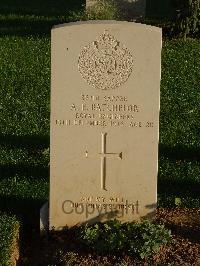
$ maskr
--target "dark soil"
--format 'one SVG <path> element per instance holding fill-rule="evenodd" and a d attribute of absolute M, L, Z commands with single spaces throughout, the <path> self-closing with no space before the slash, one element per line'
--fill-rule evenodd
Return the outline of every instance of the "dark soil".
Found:
<path fill-rule="evenodd" d="M 159 251 L 146 260 L 139 260 L 124 254 L 101 256 L 97 254 L 87 251 L 74 240 L 74 235 L 73 231 L 65 233 L 52 233 L 47 236 L 40 237 L 36 237 L 34 241 L 24 249 L 19 265 L 48 266 L 66 266 L 79 265 L 83 266 L 94 265 L 102 265 L 131 266 L 138 265 L 145 266 L 158 265 L 162 266 L 167 265 L 174 266 L 178 265 L 185 266 L 192 266 L 190 265 L 200 266 L 200 209 L 183 209 L 179 208 L 171 209 L 165 209 L 159 208 L 156 213 L 155 222 L 160 224 L 164 224 L 167 228 L 171 230 L 173 238 L 171 244 L 161 247 Z"/>

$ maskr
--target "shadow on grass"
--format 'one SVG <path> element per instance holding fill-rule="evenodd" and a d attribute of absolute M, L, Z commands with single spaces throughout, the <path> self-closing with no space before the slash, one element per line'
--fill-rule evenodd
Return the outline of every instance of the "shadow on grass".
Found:
<path fill-rule="evenodd" d="M 5 19 L 1 19 L 0 17 L 0 36 L 18 36 L 25 37 L 30 35 L 43 36 L 49 36 L 53 27 L 54 26 L 60 24 L 76 21 L 77 19 L 78 18 L 69 17 L 65 16 L 67 17 L 49 17 L 48 19 L 44 19 L 43 17 L 35 19 L 36 18 L 32 18 L 24 17 L 22 18 L 16 17 Z"/>
<path fill-rule="evenodd" d="M 39 36 L 44 35 L 50 35 L 50 31 L 53 25 L 55 25 L 66 22 L 69 22 L 69 19 L 68 19 L 70 12 L 76 12 L 80 11 L 83 7 L 85 0 L 46 0 L 42 1 L 38 0 L 33 1 L 23 0 L 1 0 L 0 5 L 0 36 L 10 35 L 19 36 L 35 35 Z"/>
<path fill-rule="evenodd" d="M 200 189 L 200 183 L 197 181 L 193 180 L 191 181 L 185 180 L 159 179 L 158 182 L 158 193 L 165 194 L 169 196 L 174 196 L 174 198 L 176 197 L 185 198 L 189 197 L 199 199 Z"/>
<path fill-rule="evenodd" d="M 22 136 L 4 135 L 0 135 L 0 146 L 8 148 L 8 149 L 23 148 L 29 151 L 30 156 L 38 159 L 38 156 L 41 156 L 41 151 L 49 147 L 49 136 Z M 6 179 L 16 177 L 21 177 L 29 179 L 37 180 L 42 179 L 47 180 L 49 177 L 49 167 L 46 165 L 34 165 L 30 163 L 32 162 L 27 163 L 13 164 L 9 163 L 4 165 L 0 165 L 0 179 Z M 20 199 L 16 197 L 5 196 L 5 198 L 0 197 L 0 209 L 7 212 L 11 212 L 13 214 L 19 215 L 24 221 L 23 217 L 27 217 L 32 216 L 35 211 L 39 216 L 39 210 L 42 205 L 45 201 L 39 201 L 36 199 Z"/>
<path fill-rule="evenodd" d="M 172 0 L 161 0 L 163 1 L 157 0 L 146 0 L 146 18 L 149 19 L 155 19 L 166 20 L 173 19 L 175 15 L 175 8 L 174 1 Z"/>
<path fill-rule="evenodd" d="M 29 136 L 25 135 L 25 136 L 6 135 L 0 134 L 0 144 L 1 146 L 5 146 L 9 148 L 18 148 L 37 149 L 41 149 L 48 148 L 50 144 L 50 140 L 49 136 Z"/>
<path fill-rule="evenodd" d="M 39 211 L 42 205 L 44 204 L 45 200 L 40 199 L 42 200 L 27 198 L 23 198 L 23 199 L 16 196 L 5 196 L 0 195 L 0 211 L 13 214 L 17 216 L 23 223 L 23 227 L 24 226 L 28 228 L 29 226 L 31 231 L 33 228 L 39 232 L 39 230 L 40 212 Z"/>
<path fill-rule="evenodd" d="M 16 165 L 6 165 L 0 166 L 0 178 L 2 179 L 6 179 L 12 177 L 19 176 L 27 178 L 36 180 L 39 179 L 47 179 L 49 176 L 49 169 L 48 167 L 40 166 L 35 166 L 20 164 Z"/>
<path fill-rule="evenodd" d="M 159 156 L 167 157 L 167 158 L 171 159 L 175 159 L 179 160 L 183 159 L 188 160 L 196 160 L 200 161 L 200 151 L 199 149 L 194 147 L 192 148 L 190 148 L 182 146 L 178 146 L 172 147 L 162 144 L 160 144 L 159 147 Z"/>
<path fill-rule="evenodd" d="M 197 148 L 190 148 L 182 146 L 178 146 L 172 147 L 166 145 L 160 144 L 159 147 L 159 160 L 160 168 L 158 174 L 158 193 L 162 199 L 160 203 L 165 207 L 174 206 L 175 204 L 175 198 L 180 198 L 184 201 L 183 205 L 190 207 L 199 205 L 200 201 L 199 197 L 200 193 L 200 182 L 198 176 L 200 163 L 200 150 Z M 196 167 L 194 169 L 191 167 Z"/>
<path fill-rule="evenodd" d="M 69 11 L 73 11 L 80 10 L 86 1 L 82 0 L 42 0 L 44 1 L 38 0 L 31 1 L 27 0 L 1 0 L 0 3 L 0 14 L 5 15 L 11 14 L 22 15 L 36 15 L 34 16 L 40 15 L 44 16 L 61 15 L 65 15 Z"/>
<path fill-rule="evenodd" d="M 51 30 L 54 25 L 61 24 L 67 22 L 66 20 L 57 18 L 52 18 L 48 20 L 41 19 L 35 20 L 26 19 L 26 18 L 21 19 L 16 17 L 17 18 L 5 20 L 0 19 L 0 36 L 10 35 L 19 36 L 26 37 L 24 36 L 34 35 L 38 36 L 49 35 Z"/>
<path fill-rule="evenodd" d="M 7 197 L 0 196 L 0 210 L 1 212 L 5 212 L 9 214 L 16 215 L 19 221 L 20 221 L 19 248 L 20 258 L 25 256 L 26 257 L 31 255 L 29 254 L 32 254 L 33 243 L 34 243 L 36 239 L 39 239 L 40 229 L 40 212 L 39 212 L 42 205 L 44 204 L 45 200 L 40 200 L 28 198 L 21 198 L 13 196 L 5 196 Z M 18 265 L 22 265 L 20 260 Z"/>

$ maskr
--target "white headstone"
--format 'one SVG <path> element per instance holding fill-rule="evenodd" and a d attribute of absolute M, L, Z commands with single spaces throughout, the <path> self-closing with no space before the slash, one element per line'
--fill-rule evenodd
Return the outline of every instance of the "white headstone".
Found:
<path fill-rule="evenodd" d="M 60 229 L 64 226 L 72 226 L 86 222 L 104 221 L 113 217 L 125 222 L 139 219 L 150 215 L 155 211 L 157 199 L 158 138 L 159 134 L 159 116 L 161 57 L 161 29 L 154 27 L 128 22 L 102 21 L 63 24 L 52 29 L 52 81 L 51 98 L 50 185 L 50 228 Z"/>

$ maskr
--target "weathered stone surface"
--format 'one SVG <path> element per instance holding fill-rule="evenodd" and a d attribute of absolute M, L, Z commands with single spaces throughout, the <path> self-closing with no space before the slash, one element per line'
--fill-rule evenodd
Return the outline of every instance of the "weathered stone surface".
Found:
<path fill-rule="evenodd" d="M 108 21 L 95 22 L 81 22 L 59 25 L 52 30 L 52 79 L 51 102 L 51 126 L 50 211 L 50 228 L 54 227 L 59 229 L 66 225 L 71 226 L 85 222 L 104 221 L 115 217 L 123 221 L 129 221 L 151 215 L 156 208 L 157 196 L 157 175 L 158 153 L 160 81 L 161 65 L 161 29 L 136 23 Z"/>

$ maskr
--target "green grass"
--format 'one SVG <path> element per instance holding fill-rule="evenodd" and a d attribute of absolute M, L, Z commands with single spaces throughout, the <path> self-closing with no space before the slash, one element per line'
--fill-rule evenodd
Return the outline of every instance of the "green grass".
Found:
<path fill-rule="evenodd" d="M 48 165 L 49 161 L 47 150 L 49 146 L 49 102 L 50 98 L 49 94 L 50 82 L 50 42 L 49 38 L 40 38 L 8 37 L 0 38 L 0 56 L 1 60 L 0 69 L 0 147 L 0 170 L 1 174 L 0 183 L 0 209 L 15 214 L 27 224 L 34 224 L 33 220 L 39 219 L 39 209 L 43 203 L 48 197 L 49 169 Z"/>
<path fill-rule="evenodd" d="M 49 127 L 50 105 L 50 27 L 55 24 L 78 19 L 81 14 L 76 12 L 81 10 L 82 1 L 76 0 L 67 1 L 59 0 L 56 5 L 51 1 L 35 1 L 17 0 L 2 0 L 0 4 L 0 210 L 13 216 L 0 216 L 0 231 L 4 232 L 1 239 L 1 245 L 8 246 L 8 238 L 9 234 L 7 228 L 12 231 L 12 226 L 15 220 L 14 215 L 20 220 L 25 227 L 25 234 L 38 225 L 39 219 L 39 209 L 48 198 L 49 184 Z M 179 40 L 165 41 L 163 46 L 162 63 L 160 133 L 158 189 L 159 206 L 175 206 L 175 198 L 180 198 L 183 207 L 199 207 L 200 179 L 200 114 L 199 110 L 200 100 L 200 41 L 189 39 L 185 42 Z M 0 250 L 0 265 L 7 255 Z"/>
<path fill-rule="evenodd" d="M 199 86 L 200 78 L 200 41 L 189 39 L 185 42 L 180 40 L 166 41 L 163 46 L 162 63 L 161 101 L 160 126 L 160 149 L 158 189 L 160 200 L 160 206 L 173 205 L 175 196 L 182 197 L 184 206 L 191 207 L 199 206 L 200 202 L 199 198 L 200 188 L 200 128 L 199 124 L 200 118 L 200 114 L 199 110 L 200 104 L 200 90 Z"/>

